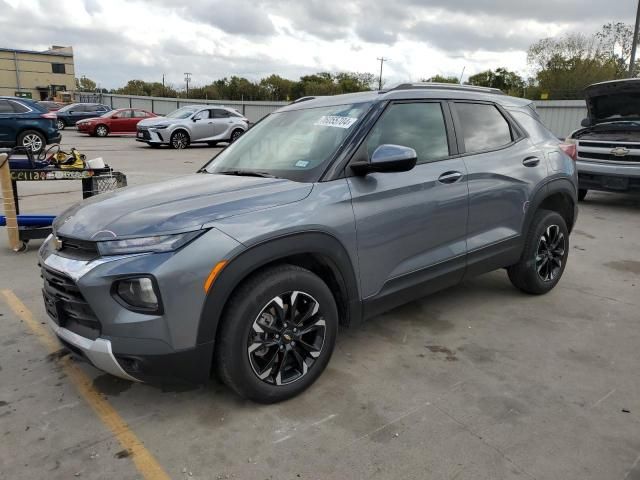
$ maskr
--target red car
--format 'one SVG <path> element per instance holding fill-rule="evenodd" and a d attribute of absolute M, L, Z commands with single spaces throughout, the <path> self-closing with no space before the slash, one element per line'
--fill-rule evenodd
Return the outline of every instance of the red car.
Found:
<path fill-rule="evenodd" d="M 76 124 L 78 131 L 94 136 L 104 137 L 110 134 L 118 135 L 123 134 L 135 134 L 137 123 L 142 120 L 147 118 L 156 117 L 155 114 L 141 109 L 125 108 L 110 111 L 99 117 L 92 118 L 78 121 Z"/>

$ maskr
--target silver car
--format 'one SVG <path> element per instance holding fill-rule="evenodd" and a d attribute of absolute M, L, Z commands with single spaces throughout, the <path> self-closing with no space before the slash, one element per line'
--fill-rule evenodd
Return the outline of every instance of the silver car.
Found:
<path fill-rule="evenodd" d="M 221 106 L 201 105 L 190 105 L 178 109 L 164 117 L 157 117 L 140 121 L 137 125 L 137 141 L 145 142 L 152 147 L 157 147 L 164 144 L 176 149 L 182 149 L 187 147 L 192 143 L 202 142 L 214 146 L 219 142 L 233 142 L 243 134 L 248 128 L 248 119 L 233 109 Z"/>

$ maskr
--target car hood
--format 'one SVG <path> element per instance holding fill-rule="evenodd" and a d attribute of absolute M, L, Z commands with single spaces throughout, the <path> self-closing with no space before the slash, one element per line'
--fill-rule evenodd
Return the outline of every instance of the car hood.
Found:
<path fill-rule="evenodd" d="M 200 173 L 147 185 L 127 188 L 111 193 L 99 195 L 72 207 L 56 218 L 53 226 L 57 234 L 85 240 L 104 240 L 115 237 L 120 238 L 166 234 L 195 230 L 222 218 L 299 201 L 308 196 L 314 185 L 282 179 Z"/>
<path fill-rule="evenodd" d="M 587 106 L 589 119 L 592 125 L 604 122 L 609 122 L 617 120 L 640 120 L 640 79 L 628 79 L 623 80 L 604 82 L 591 85 L 585 89 L 585 98 Z"/>
<path fill-rule="evenodd" d="M 169 119 L 162 117 L 153 117 L 145 119 L 138 122 L 137 126 L 145 126 L 147 127 L 157 125 L 170 125 L 176 122 L 176 119 Z"/>

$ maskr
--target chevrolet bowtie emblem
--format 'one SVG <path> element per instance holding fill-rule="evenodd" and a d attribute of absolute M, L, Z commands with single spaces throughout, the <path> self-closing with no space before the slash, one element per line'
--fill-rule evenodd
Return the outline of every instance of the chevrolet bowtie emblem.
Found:
<path fill-rule="evenodd" d="M 63 244 L 62 240 L 57 237 L 55 237 L 54 240 L 54 246 L 55 250 L 62 250 Z"/>
<path fill-rule="evenodd" d="M 613 149 L 612 149 L 610 153 L 615 156 L 618 157 L 622 157 L 628 155 L 630 152 L 630 150 L 626 148 L 622 147 L 617 147 Z"/>

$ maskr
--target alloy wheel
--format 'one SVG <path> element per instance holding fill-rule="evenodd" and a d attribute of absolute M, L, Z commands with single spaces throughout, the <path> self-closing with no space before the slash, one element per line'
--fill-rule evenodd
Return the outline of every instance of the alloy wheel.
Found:
<path fill-rule="evenodd" d="M 309 294 L 299 291 L 293 291 L 275 297 L 265 305 L 253 323 L 248 337 L 247 350 L 252 370 L 258 378 L 269 384 L 282 385 L 290 384 L 305 376 L 321 353 L 324 346 L 326 333 L 326 324 L 321 312 L 319 303 Z"/>
<path fill-rule="evenodd" d="M 57 120 L 56 124 L 58 129 L 59 130 L 63 130 L 65 128 L 65 124 L 64 123 L 62 120 Z"/>
<path fill-rule="evenodd" d="M 565 236 L 558 225 L 549 225 L 539 239 L 535 260 L 537 274 L 543 281 L 548 282 L 554 280 L 561 270 L 566 248 Z"/>
<path fill-rule="evenodd" d="M 182 149 L 186 148 L 187 144 L 187 135 L 181 132 L 176 132 L 172 137 L 172 146 L 176 149 Z"/>
<path fill-rule="evenodd" d="M 243 132 L 239 130 L 236 130 L 232 132 L 231 141 L 231 143 L 235 142 L 242 134 Z"/>
<path fill-rule="evenodd" d="M 22 143 L 23 147 L 24 147 L 34 152 L 38 152 L 42 149 L 43 145 L 43 140 L 39 135 L 35 134 L 27 134 L 23 139 Z"/>
<path fill-rule="evenodd" d="M 106 126 L 102 125 L 101 125 L 96 128 L 96 134 L 101 137 L 102 137 L 106 136 L 108 132 Z"/>

